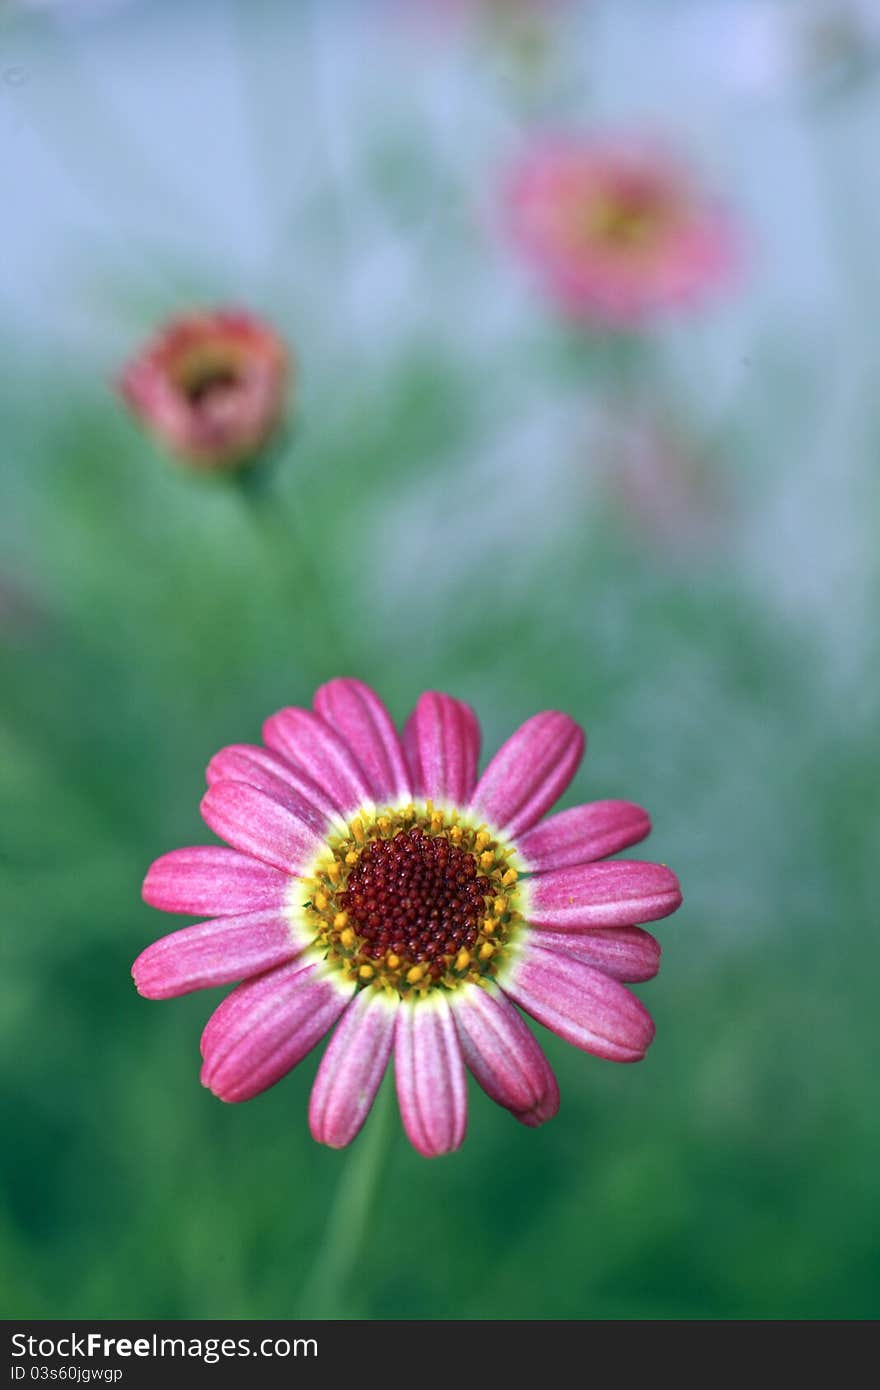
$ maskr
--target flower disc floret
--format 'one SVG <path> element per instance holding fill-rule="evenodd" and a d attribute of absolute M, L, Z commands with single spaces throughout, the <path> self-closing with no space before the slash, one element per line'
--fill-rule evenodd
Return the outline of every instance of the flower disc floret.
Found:
<path fill-rule="evenodd" d="M 348 835 L 340 836 L 315 868 L 304 907 L 305 924 L 329 963 L 360 987 L 377 987 L 419 997 L 433 988 L 451 989 L 495 975 L 522 920 L 518 906 L 517 871 L 511 863 L 514 850 L 483 826 L 470 825 L 455 811 L 439 810 L 428 804 L 420 810 L 412 804 L 377 816 L 360 815 L 351 821 Z"/>

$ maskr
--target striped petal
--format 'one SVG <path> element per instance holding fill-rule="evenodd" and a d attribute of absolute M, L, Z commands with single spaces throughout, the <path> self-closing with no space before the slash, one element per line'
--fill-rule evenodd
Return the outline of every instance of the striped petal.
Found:
<path fill-rule="evenodd" d="M 415 1000 L 405 999 L 397 1011 L 394 1046 L 396 1087 L 404 1127 L 413 1146 L 426 1158 L 456 1150 L 464 1140 L 467 1118 L 466 1078 L 460 1043 L 449 1004 L 441 994 Z"/>
<path fill-rule="evenodd" d="M 477 786 L 471 804 L 472 812 L 507 837 L 514 837 L 530 829 L 555 802 L 568 786 L 582 758 L 585 742 L 583 732 L 567 715 L 554 711 L 545 711 L 530 718 L 505 742 L 488 765 Z"/>
<path fill-rule="evenodd" d="M 353 678 L 337 678 L 320 687 L 314 697 L 314 709 L 344 740 L 364 775 L 374 801 L 378 804 L 394 804 L 412 799 L 410 779 L 401 741 L 385 705 L 367 685 Z"/>
<path fill-rule="evenodd" d="M 602 859 L 638 843 L 650 833 L 651 823 L 647 811 L 627 801 L 609 800 L 585 804 L 550 816 L 520 838 L 517 848 L 529 871 L 556 869 Z"/>
<path fill-rule="evenodd" d="M 201 803 L 201 813 L 208 827 L 234 847 L 292 875 L 301 874 L 313 860 L 324 842 L 297 813 L 249 785 L 231 781 L 219 781 L 209 789 Z"/>
<path fill-rule="evenodd" d="M 144 900 L 150 905 L 163 911 L 199 915 L 206 913 L 219 916 L 281 906 L 290 881 L 286 874 L 249 856 L 221 846 L 201 846 L 176 850 L 157 859 L 148 870 L 142 890 Z"/>
<path fill-rule="evenodd" d="M 553 932 L 538 928 L 534 935 L 535 944 L 570 955 L 620 981 L 636 983 L 653 978 L 660 968 L 661 946 L 652 935 L 637 926 L 617 928 L 606 928 L 576 932 Z"/>
<path fill-rule="evenodd" d="M 470 706 L 445 694 L 426 692 L 421 695 L 405 727 L 404 742 L 412 774 L 415 794 L 442 805 L 462 806 L 467 804 L 473 792 L 476 781 L 481 738 L 478 720 Z"/>
<path fill-rule="evenodd" d="M 523 883 L 524 904 L 523 915 L 532 925 L 563 932 L 606 927 L 628 926 L 665 917 L 680 907 L 682 899 L 679 883 L 675 875 L 665 866 L 641 861 L 611 861 L 572 867 L 538 874 Z"/>
<path fill-rule="evenodd" d="M 345 1009 L 355 988 L 326 973 L 323 964 L 293 962 L 239 986 L 221 1003 L 210 1018 L 202 1036 L 202 1083 L 221 1099 L 230 1102 L 248 1100 L 280 1080 L 318 1043 Z"/>
<path fill-rule="evenodd" d="M 242 744 L 222 748 L 209 762 L 206 772 L 206 779 L 210 787 L 220 779 L 245 782 L 293 809 L 320 834 L 324 834 L 328 825 L 332 824 L 342 831 L 345 827 L 344 817 L 325 790 L 299 769 L 293 767 L 278 755 L 262 747 Z"/>
<path fill-rule="evenodd" d="M 642 1059 L 654 1035 L 654 1024 L 641 1002 L 623 986 L 600 971 L 570 956 L 535 945 L 530 938 L 498 982 L 507 994 L 535 1019 L 574 1045 L 597 1056 L 620 1062 L 631 1062 Z"/>
<path fill-rule="evenodd" d="M 275 909 L 202 922 L 167 935 L 149 946 L 134 962 L 132 972 L 139 994 L 152 999 L 170 998 L 204 988 L 233 983 L 264 972 L 299 956 L 307 943 L 296 940 L 289 920 Z"/>
<path fill-rule="evenodd" d="M 513 1113 L 521 1123 L 534 1127 L 555 1116 L 559 1106 L 559 1091 L 555 1077 L 543 1052 L 528 1027 L 500 990 L 468 984 L 456 992 L 452 1006 L 465 1060 L 478 1083 L 490 1098 Z"/>
<path fill-rule="evenodd" d="M 335 1148 L 343 1147 L 354 1139 L 368 1116 L 387 1065 L 393 1041 L 398 1002 L 375 990 L 368 989 L 361 992 L 343 1015 L 323 1055 L 311 1094 L 309 1120 L 314 1139 Z"/>
<path fill-rule="evenodd" d="M 370 789 L 364 774 L 345 741 L 327 722 L 314 712 L 296 707 L 288 707 L 271 716 L 263 725 L 263 738 L 267 746 L 319 784 L 346 819 L 358 809 L 372 803 Z"/>

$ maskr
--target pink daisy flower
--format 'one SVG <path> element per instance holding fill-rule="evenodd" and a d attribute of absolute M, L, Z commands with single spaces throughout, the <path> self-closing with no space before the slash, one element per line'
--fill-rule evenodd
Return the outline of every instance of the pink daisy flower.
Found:
<path fill-rule="evenodd" d="M 266 324 L 240 310 L 221 310 L 193 314 L 170 321 L 125 369 L 119 383 L 120 393 L 139 420 L 171 452 L 202 471 L 231 469 L 251 459 L 269 439 L 284 412 L 290 371 L 290 356 L 278 335 Z"/>
<path fill-rule="evenodd" d="M 636 861 L 597 862 L 643 839 L 651 829 L 648 813 L 625 801 L 600 801 L 544 817 L 573 777 L 582 756 L 585 736 L 567 715 L 549 710 L 532 717 L 502 746 L 478 779 L 479 725 L 471 707 L 445 694 L 423 693 L 400 738 L 379 696 L 356 679 L 339 678 L 318 689 L 313 709 L 283 708 L 263 725 L 264 746 L 235 745 L 221 750 L 209 763 L 202 817 L 228 845 L 178 849 L 157 860 L 146 875 L 143 898 L 160 910 L 203 915 L 210 919 L 164 937 L 139 955 L 132 970 L 139 992 L 155 1000 L 243 980 L 214 1011 L 202 1035 L 202 1082 L 224 1101 L 245 1101 L 279 1081 L 335 1026 L 313 1082 L 309 1118 L 314 1139 L 339 1148 L 354 1139 L 367 1117 L 392 1052 L 398 1099 L 406 1133 L 418 1152 L 431 1157 L 459 1148 L 467 1125 L 466 1067 L 487 1094 L 526 1125 L 537 1126 L 557 1113 L 559 1092 L 551 1067 L 515 1005 L 576 1046 L 611 1061 L 641 1060 L 655 1031 L 644 1005 L 621 983 L 647 980 L 659 970 L 660 945 L 637 924 L 670 915 L 682 902 L 677 878 L 664 866 Z"/>
<path fill-rule="evenodd" d="M 732 229 L 725 215 L 701 194 L 683 168 L 665 152 L 642 145 L 588 139 L 546 142 L 529 151 L 513 172 L 506 192 L 511 235 L 562 309 L 573 317 L 605 326 L 628 328 L 659 312 L 697 300 L 728 278 L 735 262 Z"/>

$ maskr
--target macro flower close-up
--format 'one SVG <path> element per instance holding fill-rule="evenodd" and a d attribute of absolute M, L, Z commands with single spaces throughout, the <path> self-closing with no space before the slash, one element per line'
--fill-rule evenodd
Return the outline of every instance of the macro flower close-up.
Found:
<path fill-rule="evenodd" d="M 880 1302 L 874 1211 L 880 1199 L 880 1126 L 874 1044 L 880 623 L 878 312 L 880 0 L 8 0 L 1 4 L 0 147 L 8 171 L 0 277 L 6 356 L 0 378 L 0 891 L 4 923 L 0 1002 L 0 1313 L 10 1325 L 12 1379 L 118 1379 L 129 1390 L 164 1382 L 290 1385 L 301 1358 L 362 1377 L 366 1339 L 348 1324 L 387 1324 L 397 1366 L 420 1366 L 442 1320 L 475 1374 L 547 1369 L 546 1320 L 559 1364 L 582 1355 L 580 1323 L 661 1323 L 876 1318 Z M 59 1325 L 90 1354 L 43 1351 Z M 105 1326 L 117 1348 L 90 1356 Z"/>
<path fill-rule="evenodd" d="M 736 264 L 736 241 L 728 215 L 703 193 L 688 170 L 664 148 L 609 137 L 561 137 L 536 141 L 512 168 L 505 191 L 509 238 L 534 269 L 537 280 L 568 316 L 598 325 L 619 328 L 635 326 L 660 313 L 697 303 L 726 284 Z"/>
<path fill-rule="evenodd" d="M 128 364 L 119 381 L 119 391 L 133 413 L 167 450 L 198 470 L 224 471 L 250 462 L 272 435 L 284 414 L 291 366 L 288 350 L 272 328 L 252 315 L 237 309 L 193 313 L 170 321 Z"/>
<path fill-rule="evenodd" d="M 423 693 L 400 738 L 380 697 L 359 681 L 339 677 L 318 689 L 312 710 L 286 707 L 265 722 L 263 746 L 231 745 L 209 763 L 202 818 L 229 846 L 175 850 L 153 863 L 144 884 L 145 901 L 168 912 L 210 914 L 211 920 L 166 936 L 139 955 L 132 970 L 140 993 L 158 999 L 243 980 L 215 1011 L 202 1036 L 202 1083 L 227 1102 L 247 1100 L 277 1082 L 337 1024 L 313 1087 L 309 1119 L 314 1137 L 336 1148 L 351 1142 L 365 1121 L 392 1052 L 403 1127 L 415 1148 L 428 1157 L 455 1150 L 464 1139 L 467 1116 L 466 1064 L 485 1092 L 525 1125 L 538 1125 L 556 1114 L 560 1097 L 552 1069 L 513 1004 L 579 1048 L 615 1062 L 641 1060 L 655 1032 L 645 1007 L 622 983 L 649 980 L 659 969 L 660 945 L 639 925 L 673 913 L 682 900 L 676 876 L 661 864 L 606 859 L 642 840 L 651 830 L 647 813 L 625 800 L 593 802 L 545 817 L 572 779 L 583 755 L 584 734 L 569 716 L 552 710 L 535 715 L 509 738 L 477 778 L 481 730 L 471 707 L 445 694 Z"/>

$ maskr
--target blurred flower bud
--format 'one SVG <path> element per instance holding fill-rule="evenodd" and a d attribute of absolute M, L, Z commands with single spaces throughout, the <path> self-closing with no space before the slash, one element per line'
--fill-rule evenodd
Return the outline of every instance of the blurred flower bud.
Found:
<path fill-rule="evenodd" d="M 610 496 L 616 500 L 627 522 L 638 534 L 663 549 L 674 551 L 701 549 L 717 543 L 729 514 L 721 470 L 710 456 L 708 444 L 689 435 L 683 425 L 661 409 L 646 403 L 631 402 L 624 412 L 606 411 L 599 419 L 591 448 Z"/>
<path fill-rule="evenodd" d="M 234 309 L 190 314 L 170 321 L 126 367 L 118 384 L 120 392 L 134 414 L 166 449 L 198 470 L 214 471 L 237 468 L 252 461 L 277 428 L 285 409 L 291 365 L 287 349 L 272 328 L 252 316 Z"/>

